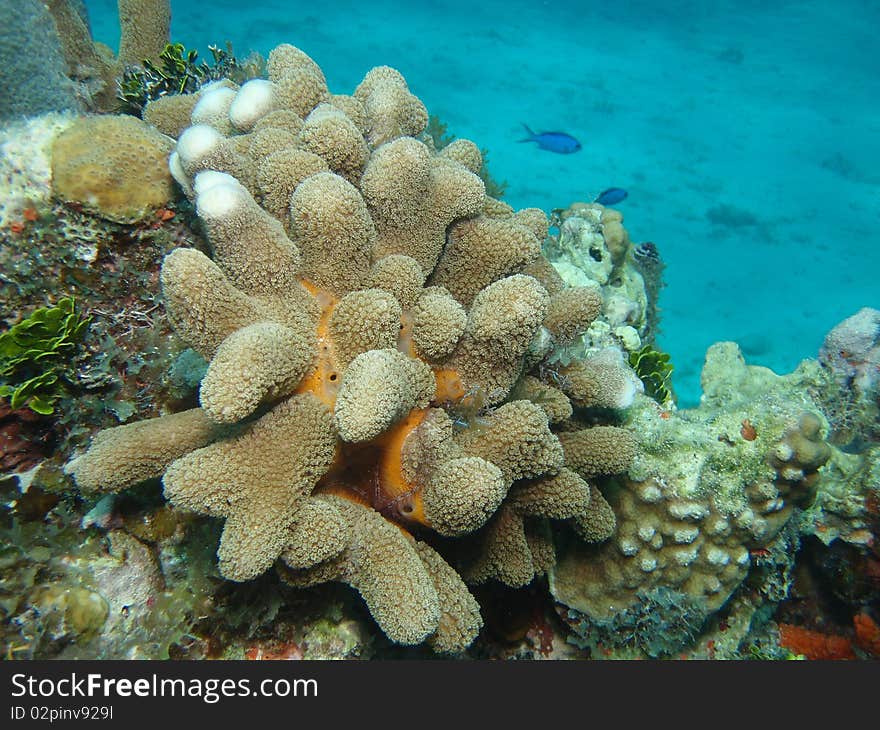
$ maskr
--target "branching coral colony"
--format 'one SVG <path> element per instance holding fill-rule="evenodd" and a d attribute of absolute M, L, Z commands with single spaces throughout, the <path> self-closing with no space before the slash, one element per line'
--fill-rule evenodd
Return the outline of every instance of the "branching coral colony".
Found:
<path fill-rule="evenodd" d="M 167 314 L 180 337 L 210 363 L 200 386 L 200 407 L 102 431 L 67 467 L 83 490 L 114 492 L 161 475 L 166 496 L 175 507 L 225 519 L 218 555 L 220 572 L 231 581 L 247 581 L 274 567 L 295 586 L 341 580 L 358 590 L 386 636 L 401 644 L 428 643 L 436 652 L 458 652 L 469 646 L 481 628 L 480 608 L 466 586 L 494 580 L 516 588 L 549 571 L 557 601 L 565 592 L 566 576 L 603 569 L 584 600 L 570 595 L 565 605 L 613 612 L 640 590 L 653 590 L 662 575 L 716 608 L 743 579 L 750 559 L 745 544 L 763 545 L 777 534 L 792 504 L 812 494 L 804 485 L 825 459 L 817 424 L 807 421 L 783 443 L 761 423 L 754 469 L 768 480 L 750 499 L 760 516 L 745 525 L 753 534 L 727 549 L 728 527 L 711 505 L 681 500 L 642 463 L 641 500 L 650 507 L 636 515 L 625 478 L 606 502 L 597 479 L 629 470 L 638 450 L 634 433 L 601 420 L 632 403 L 641 384 L 621 358 L 579 357 L 578 341 L 604 308 L 599 288 L 568 286 L 541 252 L 549 222 L 539 209 L 514 210 L 485 192 L 478 146 L 460 138 L 438 151 L 426 131 L 428 112 L 394 68 L 374 67 L 351 95 L 330 94 L 320 68 L 304 52 L 285 44 L 270 53 L 267 79 L 209 84 L 196 93 L 163 97 L 147 104 L 143 118 L 177 140 L 168 167 L 194 205 L 212 247 L 213 259 L 190 247 L 174 250 L 163 260 L 161 282 Z M 610 211 L 602 234 L 626 243 L 625 231 Z M 693 526 L 712 517 L 711 540 Z M 632 548 L 634 529 L 652 552 Z M 654 512 L 658 527 L 633 526 Z M 568 549 L 556 559 L 554 537 Z M 775 445 L 775 462 L 761 456 Z"/>
<path fill-rule="evenodd" d="M 539 209 L 517 211 L 485 194 L 477 145 L 462 139 L 437 152 L 424 134 L 428 113 L 396 70 L 374 67 L 351 95 L 330 94 L 320 68 L 304 52 L 282 44 L 269 57 L 267 80 L 209 85 L 193 95 L 169 96 L 147 106 L 145 117 L 167 129 L 183 116 L 191 120 L 170 157 L 170 169 L 197 209 L 213 249 L 213 260 L 193 249 L 175 249 L 163 262 L 161 280 L 166 309 L 180 337 L 211 362 L 200 389 L 200 408 L 102 431 L 69 467 L 82 489 L 113 492 L 161 475 L 166 496 L 176 507 L 226 519 L 218 554 L 221 574 L 236 582 L 251 579 L 277 564 L 284 578 L 299 586 L 342 580 L 358 590 L 387 637 L 404 644 L 428 642 L 437 652 L 456 652 L 469 646 L 482 626 L 478 606 L 465 585 L 494 578 L 519 587 L 547 569 L 554 559 L 548 520 L 565 522 L 586 541 L 604 541 L 614 530 L 614 517 L 598 489 L 586 480 L 625 469 L 636 451 L 633 435 L 613 426 L 584 427 L 572 409 L 615 399 L 604 391 L 618 386 L 572 362 L 563 390 L 532 375 L 551 352 L 587 328 L 600 309 L 600 296 L 591 288 L 567 288 L 539 251 L 548 226 Z"/>

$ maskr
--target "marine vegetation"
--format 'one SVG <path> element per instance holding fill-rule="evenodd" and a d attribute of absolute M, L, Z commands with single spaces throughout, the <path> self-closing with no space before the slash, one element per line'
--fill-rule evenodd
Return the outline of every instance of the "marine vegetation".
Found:
<path fill-rule="evenodd" d="M 259 56 L 251 55 L 243 63 L 237 60 L 229 43 L 225 50 L 213 45 L 208 46 L 212 57 L 212 63 L 198 62 L 198 52 L 194 49 L 188 50 L 180 43 L 167 43 L 160 55 L 160 64 L 145 58 L 141 67 L 133 66 L 126 68 L 117 82 L 117 98 L 120 103 L 120 112 L 140 116 L 147 102 L 166 95 L 192 93 L 208 82 L 223 79 L 227 79 L 240 84 L 261 74 L 263 63 Z"/>
<path fill-rule="evenodd" d="M 173 508 L 225 520 L 218 552 L 220 574 L 232 581 L 250 581 L 275 566 L 285 580 L 299 587 L 339 580 L 357 589 L 382 631 L 394 642 L 410 645 L 426 642 L 437 652 L 460 652 L 472 643 L 483 622 L 470 586 L 494 579 L 517 588 L 545 573 L 555 562 L 551 522 L 580 541 L 603 542 L 615 531 L 615 518 L 599 487 L 602 475 L 624 471 L 635 456 L 635 440 L 628 430 L 586 416 L 596 405 L 626 406 L 634 393 L 625 374 L 573 360 L 556 384 L 542 381 L 540 365 L 557 347 L 587 329 L 602 305 L 595 288 L 566 286 L 540 251 L 548 220 L 539 209 L 516 210 L 487 194 L 479 176 L 483 158 L 476 144 L 460 138 L 438 151 L 420 140 L 429 119 L 425 107 L 394 68 L 374 67 L 351 95 L 331 94 L 318 64 L 294 46 L 281 45 L 268 58 L 268 79 L 210 87 L 153 110 L 160 125 L 165 111 L 177 122 L 186 107 L 192 123 L 181 131 L 169 163 L 173 175 L 192 201 L 211 246 L 211 257 L 194 248 L 178 248 L 165 257 L 160 276 L 164 307 L 179 337 L 208 361 L 197 407 L 101 431 L 67 467 L 83 491 L 115 493 L 159 476 Z M 455 408 L 472 397 L 481 404 L 479 416 L 454 429 Z"/>
<path fill-rule="evenodd" d="M 672 397 L 671 388 L 671 376 L 674 368 L 670 361 L 670 355 L 659 351 L 650 345 L 645 345 L 637 351 L 629 353 L 628 362 L 640 379 L 645 387 L 645 393 L 661 404 L 665 403 Z"/>
<path fill-rule="evenodd" d="M 78 313 L 73 298 L 63 298 L 55 306 L 39 308 L 28 317 L 0 335 L 0 398 L 9 398 L 11 409 L 16 410 L 25 406 L 38 413 L 47 415 L 53 412 L 55 403 L 65 392 L 68 365 L 77 346 L 84 336 L 91 320 Z"/>

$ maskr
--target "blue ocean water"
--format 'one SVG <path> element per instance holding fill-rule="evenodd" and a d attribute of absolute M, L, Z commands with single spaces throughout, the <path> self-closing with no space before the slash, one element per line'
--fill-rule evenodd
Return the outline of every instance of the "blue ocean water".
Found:
<path fill-rule="evenodd" d="M 506 200 L 515 207 L 561 208 L 613 186 L 627 188 L 630 196 L 618 206 L 634 242 L 654 241 L 666 263 L 660 346 L 672 353 L 681 406 L 695 405 L 699 398 L 699 375 L 705 349 L 716 340 L 736 339 L 750 361 L 784 373 L 817 352 L 825 332 L 863 306 L 880 307 L 880 65 L 875 35 L 880 23 L 880 4 L 873 0 L 767 2 L 754 0 L 641 0 L 610 2 L 532 2 L 509 0 L 410 2 L 292 2 L 288 0 L 172 0 L 172 38 L 207 55 L 207 45 L 231 40 L 239 56 L 254 48 L 264 54 L 283 41 L 299 46 L 321 64 L 333 92 L 350 93 L 371 66 L 386 64 L 401 70 L 415 94 L 457 134 L 489 149 L 492 175 L 509 183 Z M 523 121 L 534 129 L 564 130 L 581 140 L 584 149 L 572 155 L 558 155 L 521 143 Z M 116 0 L 87 0 L 96 39 L 117 46 Z"/>

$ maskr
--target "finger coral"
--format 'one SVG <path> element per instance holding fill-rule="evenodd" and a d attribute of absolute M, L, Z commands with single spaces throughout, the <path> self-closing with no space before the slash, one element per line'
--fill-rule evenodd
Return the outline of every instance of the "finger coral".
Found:
<path fill-rule="evenodd" d="M 165 257 L 160 277 L 165 308 L 180 338 L 210 362 L 200 389 L 200 408 L 102 432 L 87 451 L 67 466 L 83 489 L 115 491 L 159 475 L 172 506 L 225 520 L 218 553 L 220 572 L 230 580 L 245 581 L 274 566 L 296 586 L 339 580 L 357 589 L 387 637 L 402 644 L 428 643 L 436 652 L 460 652 L 474 640 L 482 624 L 478 604 L 464 583 L 495 579 L 520 587 L 551 568 L 555 559 L 550 520 L 576 538 L 603 541 L 614 529 L 614 516 L 593 480 L 598 475 L 626 469 L 635 451 L 629 432 L 574 420 L 577 403 L 567 389 L 547 381 L 545 360 L 559 343 L 587 328 L 599 310 L 599 297 L 588 289 L 566 289 L 539 250 L 548 225 L 543 212 L 492 205 L 475 170 L 482 164 L 477 146 L 463 139 L 439 154 L 422 139 L 428 115 L 399 72 L 384 66 L 370 71 L 351 96 L 331 94 L 319 66 L 300 50 L 284 44 L 269 56 L 268 78 L 202 93 L 168 161 L 175 178 L 194 203 L 213 256 L 183 247 Z M 591 400 L 619 403 L 619 393 L 602 399 L 601 388 L 614 380 L 603 374 L 593 379 Z"/>

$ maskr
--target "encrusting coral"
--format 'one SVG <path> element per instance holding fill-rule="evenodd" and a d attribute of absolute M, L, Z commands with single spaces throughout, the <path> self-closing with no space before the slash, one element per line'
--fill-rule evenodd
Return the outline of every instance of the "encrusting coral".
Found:
<path fill-rule="evenodd" d="M 563 521 L 585 540 L 604 540 L 614 531 L 614 516 L 591 479 L 626 468 L 634 453 L 634 440 L 627 430 L 580 420 L 569 394 L 548 378 L 542 364 L 555 348 L 589 326 L 601 303 L 593 290 L 565 289 L 539 251 L 548 223 L 540 210 L 513 211 L 484 194 L 478 148 L 464 140 L 438 154 L 423 139 L 428 115 L 399 72 L 384 66 L 371 70 L 351 96 L 330 94 L 319 66 L 300 50 L 284 44 L 269 55 L 268 78 L 201 90 L 169 161 L 170 171 L 193 201 L 212 247 L 212 259 L 194 249 L 176 249 L 163 262 L 161 281 L 168 317 L 184 341 L 210 362 L 196 409 L 101 432 L 88 451 L 67 465 L 82 489 L 116 491 L 149 478 L 162 477 L 166 496 L 176 507 L 226 519 L 218 554 L 221 574 L 232 580 L 250 580 L 277 562 L 282 575 L 297 586 L 340 580 L 357 589 L 388 638 L 403 644 L 429 643 L 437 652 L 459 652 L 473 641 L 483 622 L 465 583 L 494 579 L 520 586 L 552 567 L 554 555 L 548 520 Z"/>
<path fill-rule="evenodd" d="M 103 115 L 80 117 L 56 137 L 52 146 L 52 193 L 65 203 L 80 205 L 85 210 L 112 221 L 133 224 L 168 203 L 173 198 L 173 179 L 163 164 L 173 147 L 173 141 L 144 122 L 131 116 Z"/>
<path fill-rule="evenodd" d="M 559 433 L 568 467 L 587 479 L 597 472 L 628 472 L 607 488 L 610 516 L 618 523 L 612 538 L 598 546 L 572 540 L 559 545 L 557 560 L 550 570 L 550 588 L 579 645 L 595 647 L 599 644 L 625 649 L 639 648 L 650 656 L 674 653 L 691 642 L 710 616 L 723 608 L 751 574 L 792 531 L 785 528 L 805 518 L 791 519 L 815 500 L 823 468 L 833 451 L 824 438 L 825 423 L 807 392 L 818 366 L 805 362 L 800 371 L 788 376 L 777 376 L 766 368 L 747 366 L 735 343 L 717 343 L 708 350 L 703 376 L 704 397 L 700 408 L 678 413 L 659 410 L 659 404 L 642 394 L 627 414 L 640 437 L 638 450 L 629 465 L 613 461 L 626 455 L 599 446 L 607 437 L 618 441 L 600 425 L 582 433 Z M 682 634 L 677 629 L 686 624 L 691 628 Z"/>

